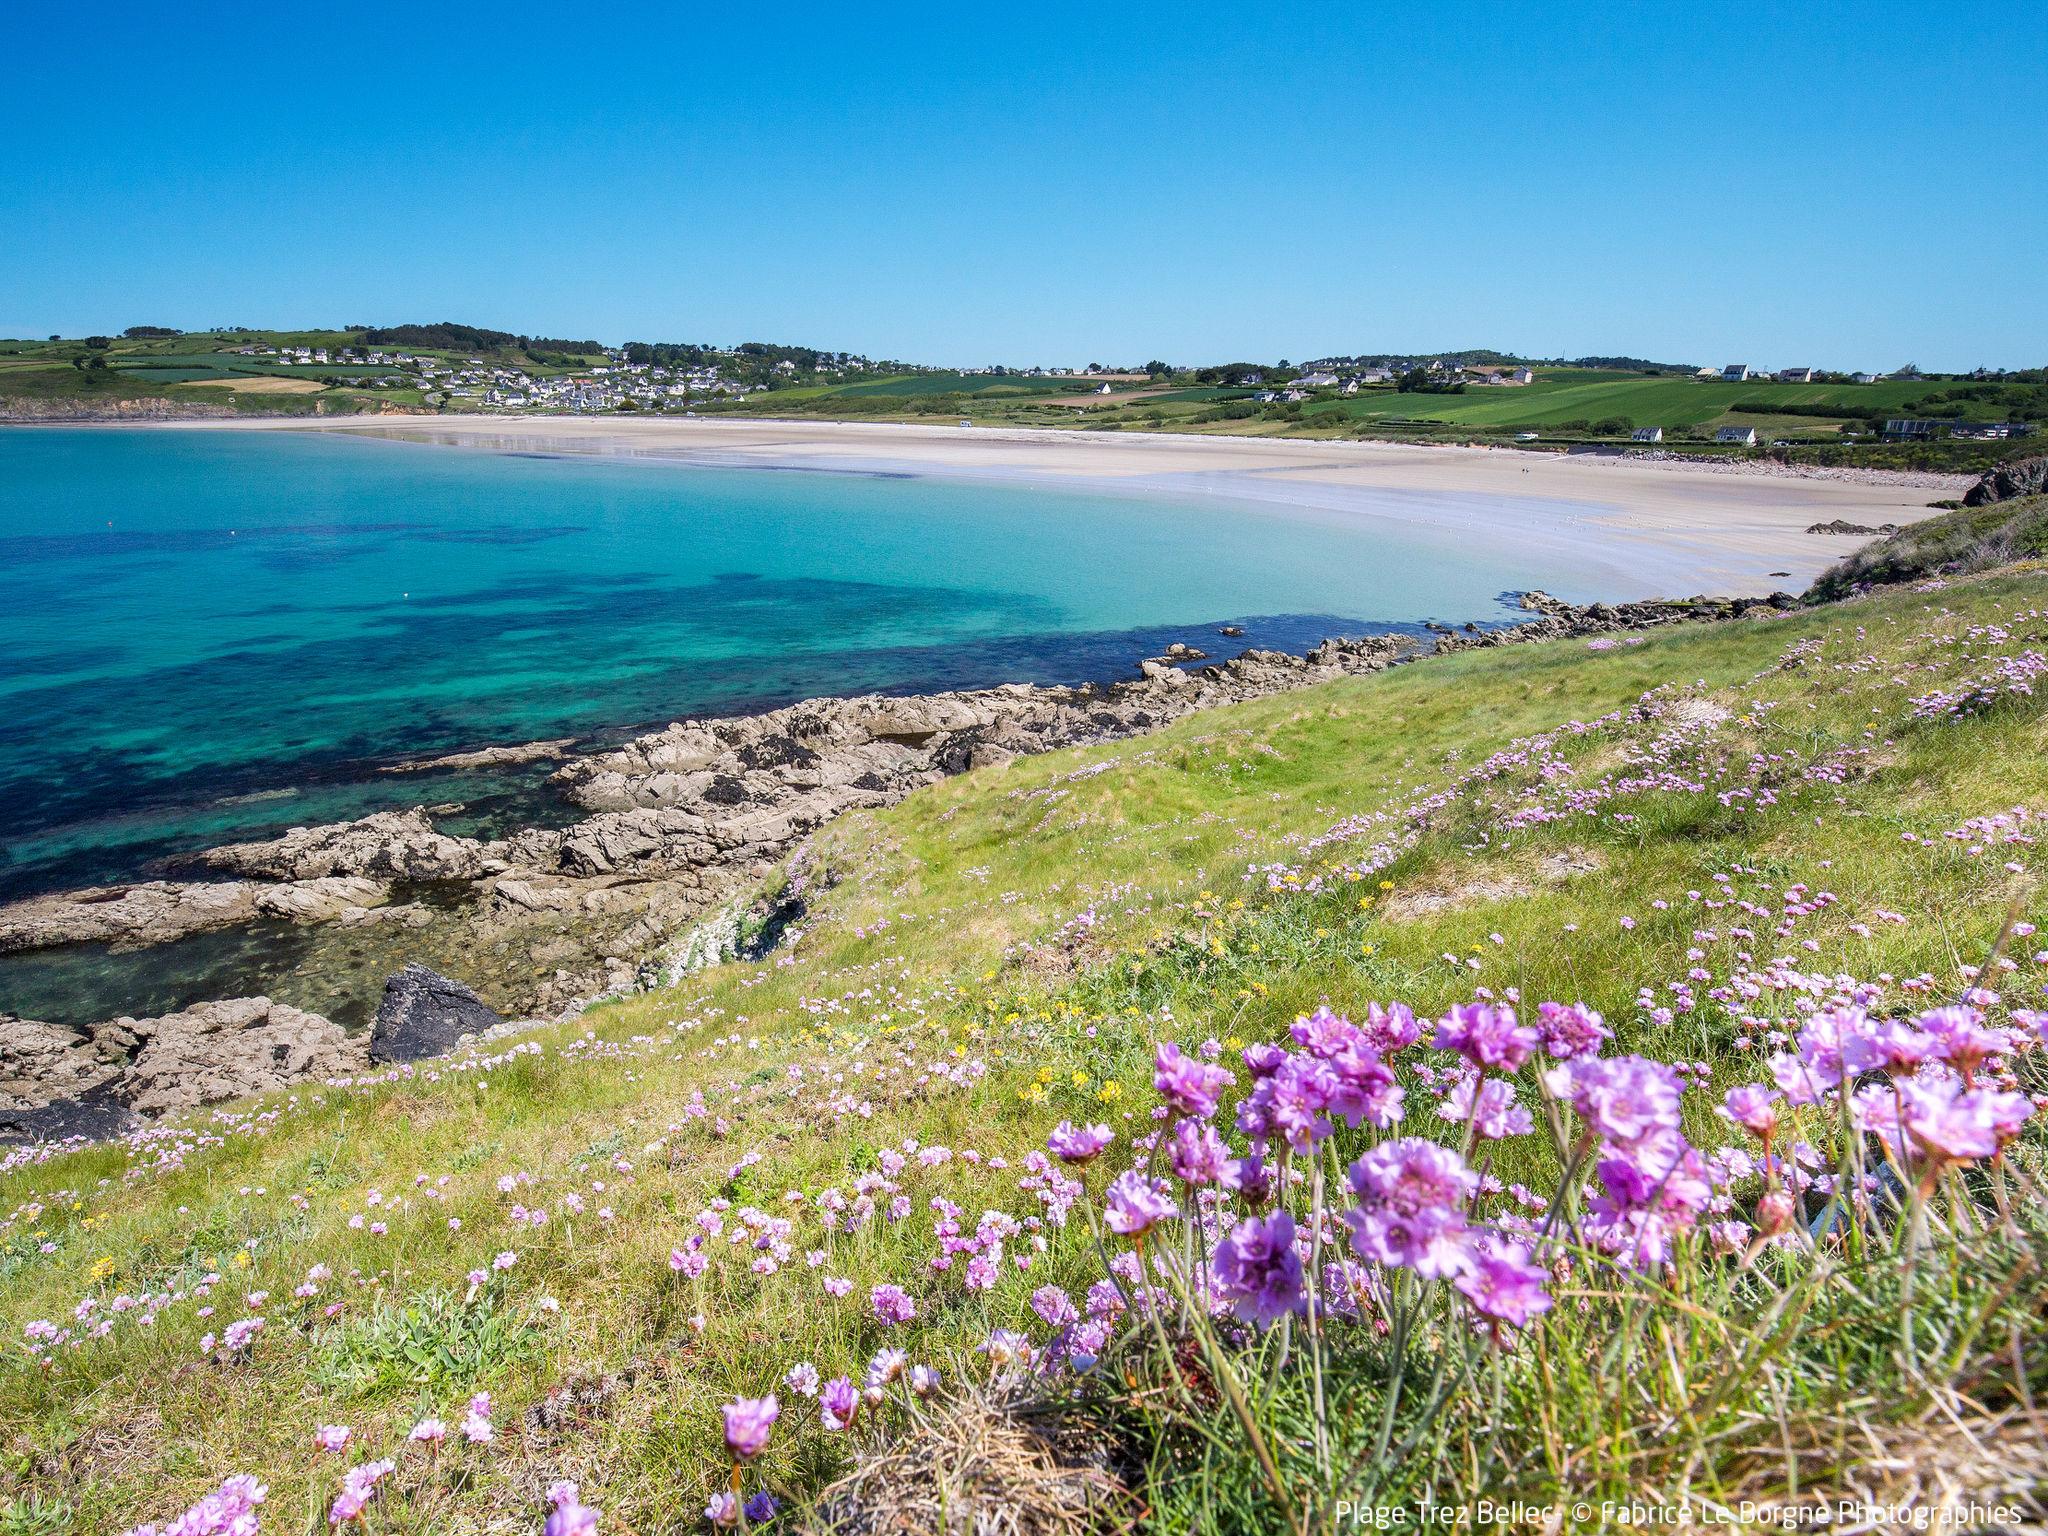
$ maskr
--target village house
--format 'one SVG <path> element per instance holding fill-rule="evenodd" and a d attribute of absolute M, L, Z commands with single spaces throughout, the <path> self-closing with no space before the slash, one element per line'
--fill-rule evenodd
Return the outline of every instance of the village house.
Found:
<path fill-rule="evenodd" d="M 1635 428 L 1631 434 L 1631 440 L 1635 442 L 1653 444 L 1662 442 L 1664 430 L 1660 427 L 1652 426 Z"/>
<path fill-rule="evenodd" d="M 1778 382 L 1799 383 L 1813 383 L 1816 370 L 1810 367 L 1795 367 L 1778 370 L 1775 376 Z"/>
<path fill-rule="evenodd" d="M 1731 364 L 1723 367 L 1719 376 L 1723 382 L 1746 382 L 1750 376 L 1750 371 L 1747 365 L 1741 364 Z"/>
<path fill-rule="evenodd" d="M 1756 446 L 1757 436 L 1754 427 L 1738 427 L 1730 426 L 1720 428 L 1716 431 L 1715 442 L 1750 447 Z"/>

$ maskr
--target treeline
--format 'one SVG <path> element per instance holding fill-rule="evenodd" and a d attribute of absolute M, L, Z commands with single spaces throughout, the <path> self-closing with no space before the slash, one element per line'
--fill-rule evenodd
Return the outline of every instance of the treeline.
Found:
<path fill-rule="evenodd" d="M 524 351 L 534 353 L 602 354 L 606 349 L 600 341 L 532 337 L 444 321 L 439 323 L 407 324 L 389 327 L 353 327 L 363 345 L 416 347 L 434 350 L 480 352 Z"/>

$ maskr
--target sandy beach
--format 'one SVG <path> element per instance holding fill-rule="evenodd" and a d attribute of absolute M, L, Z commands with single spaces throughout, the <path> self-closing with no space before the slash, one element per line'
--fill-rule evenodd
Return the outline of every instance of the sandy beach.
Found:
<path fill-rule="evenodd" d="M 1930 516 L 1929 502 L 1958 495 L 1970 477 L 1854 471 L 1741 468 L 1643 457 L 1542 455 L 1511 450 L 1194 435 L 1071 432 L 889 424 L 617 417 L 442 416 L 175 423 L 192 430 L 306 430 L 383 437 L 503 452 L 600 455 L 716 467 L 954 476 L 1013 481 L 1083 479 L 1141 493 L 1209 496 L 1286 506 L 1319 516 L 1376 518 L 1395 526 L 1527 552 L 1533 575 L 1566 568 L 1621 596 L 1725 595 L 1799 589 L 1860 542 L 1851 536 L 1808 534 L 1809 525 L 1839 519 L 1871 527 Z"/>

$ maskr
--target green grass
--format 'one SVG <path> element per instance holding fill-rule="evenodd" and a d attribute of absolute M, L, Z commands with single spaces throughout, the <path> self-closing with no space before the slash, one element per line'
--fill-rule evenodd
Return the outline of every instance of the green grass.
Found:
<path fill-rule="evenodd" d="M 1280 1040 L 1297 1012 L 1397 996 L 1437 1010 L 1485 986 L 1592 1003 L 1617 1026 L 1620 1048 L 1705 1063 L 1712 1091 L 1758 1075 L 1758 1053 L 1717 1005 L 1660 1018 L 1636 998 L 1697 966 L 1725 979 L 1747 951 L 1859 976 L 1928 974 L 1942 993 L 1988 954 L 2011 902 L 2042 922 L 2030 846 L 1974 857 L 1944 832 L 2014 805 L 2048 808 L 2048 721 L 2028 697 L 1955 721 L 1915 720 L 1910 701 L 2047 632 L 2042 572 L 2026 569 L 1749 622 L 1671 630 L 1599 651 L 1579 641 L 1471 652 L 1192 717 L 1151 737 L 982 770 L 820 830 L 807 861 L 811 909 L 793 949 L 599 1009 L 485 1070 L 434 1069 L 350 1092 L 307 1088 L 137 1147 L 102 1147 L 0 1175 L 0 1323 L 69 1322 L 81 1298 L 181 1289 L 188 1296 L 39 1367 L 17 1349 L 0 1364 L 0 1497 L 78 1534 L 168 1515 L 233 1471 L 263 1476 L 282 1529 L 318 1518 L 348 1460 L 403 1454 L 401 1474 L 375 1517 L 396 1531 L 533 1526 L 546 1480 L 572 1474 L 619 1529 L 684 1528 L 723 1478 L 717 1407 L 767 1389 L 799 1358 L 830 1376 L 897 1342 L 959 1383 L 987 1378 L 990 1327 L 1039 1327 L 1024 1300 L 1046 1282 L 1081 1293 L 1100 1270 L 1078 1222 L 985 1293 L 931 1270 L 930 1198 L 1028 1215 L 1021 1160 L 1064 1117 L 1146 1129 L 1153 1040 Z M 1784 1445 L 1839 1425 L 1850 1458 L 1924 1407 L 1934 1387 L 1900 1356 L 1898 1269 L 1864 1263 L 1809 1294 L 1788 1264 L 1749 1274 L 1707 1267 L 1682 1305 L 1586 1297 L 1427 1419 L 1413 1400 L 1390 1415 L 1405 1457 L 1374 1460 L 1391 1359 L 1370 1342 L 1332 1364 L 1338 1462 L 1379 1498 L 1716 1493 L 1784 1485 Z M 2035 1234 L 1984 1240 L 1922 1272 L 1923 1331 L 1912 1345 L 1982 1406 L 2048 1390 Z M 1258 1472 L 1224 1418 L 1204 1421 L 1137 1352 L 1117 1365 L 1154 1373 L 1137 1408 L 1112 1372 L 1096 1381 L 1161 1531 L 1271 1527 Z M 413 1418 L 492 1389 L 505 1427 L 565 1382 L 610 1371 L 622 1384 L 603 1412 L 561 1434 L 518 1434 L 434 1467 L 400 1446 Z M 1733 794 L 1629 791 L 1588 815 L 1518 826 L 1512 813 L 1559 786 L 1593 787 L 1677 728 L 1698 732 L 1681 768 Z M 793 1222 L 788 1260 L 766 1275 L 725 1242 L 701 1281 L 675 1275 L 667 1258 L 716 1200 Z M 751 1478 L 802 1499 L 844 1468 L 850 1447 L 786 1391 L 784 1427 Z M 896 1176 L 913 1213 L 826 1235 L 813 1205 L 913 1141 L 956 1155 Z M 1289 1480 L 1315 1480 L 1307 1390 L 1299 1367 L 1277 1372 L 1260 1412 Z M 197 1336 L 246 1311 L 256 1290 L 269 1323 L 245 1359 L 198 1361 Z M 919 1323 L 886 1330 L 860 1303 L 884 1279 L 917 1294 Z M 1778 941 L 1768 926 L 1794 883 L 1835 898 Z M 485 1311 L 462 1304 L 468 1272 L 516 1250 Z M 1705 1091 L 1689 1096 L 1688 1127 L 1707 1145 L 1728 1139 Z M 1748 941 L 1689 892 L 1757 905 Z M 349 1458 L 314 1451 L 314 1426 L 352 1424 Z M 2043 972 L 2020 944 L 2010 995 L 2038 995 Z M 1535 1147 L 1503 1150 L 1502 1177 L 1545 1175 Z M 1813 1310 L 1813 1327 L 1782 1328 L 1771 1286 Z M 1453 1330 L 1416 1346 L 1452 1363 L 1475 1342 Z M 2038 1180 L 2043 1146 L 2036 1132 L 2010 1155 Z M 314 1299 L 288 1298 L 315 1263 L 331 1271 Z M 1834 1462 L 1803 1460 L 1802 1488 L 1826 1487 Z M 511 1222 L 514 1202 L 551 1213 L 541 1228 Z M 820 1273 L 854 1282 L 846 1302 L 821 1292 Z M 1436 1127 L 1415 1084 L 1417 1132 Z M 1357 836 L 1314 841 L 1354 816 Z M 907 1409 L 872 1416 L 901 1433 Z"/>

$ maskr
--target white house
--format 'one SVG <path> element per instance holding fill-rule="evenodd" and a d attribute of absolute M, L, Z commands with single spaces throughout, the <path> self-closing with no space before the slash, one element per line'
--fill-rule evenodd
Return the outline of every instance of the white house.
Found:
<path fill-rule="evenodd" d="M 1112 393 L 1112 386 L 1106 382 L 1096 387 L 1093 392 L 1099 395 L 1108 395 Z"/>
<path fill-rule="evenodd" d="M 1815 371 L 1811 366 L 1780 369 L 1775 376 L 1779 382 L 1810 383 L 1814 380 Z"/>
<path fill-rule="evenodd" d="M 1515 385 L 1524 385 L 1532 383 L 1534 378 L 1533 371 L 1525 367 L 1518 367 L 1511 371 L 1509 377 Z"/>
<path fill-rule="evenodd" d="M 1746 364 L 1731 364 L 1723 367 L 1719 376 L 1723 382 L 1744 382 L 1750 377 L 1750 371 Z"/>
<path fill-rule="evenodd" d="M 1852 375 L 1852 382 L 1859 384 L 1873 384 L 1882 380 L 1885 376 L 1879 373 L 1859 372 Z"/>
<path fill-rule="evenodd" d="M 1338 383 L 1338 377 L 1333 373 L 1321 370 L 1303 374 L 1295 382 L 1299 387 L 1310 388 L 1334 386 Z"/>
<path fill-rule="evenodd" d="M 1663 428 L 1654 426 L 1635 428 L 1631 434 L 1632 441 L 1644 443 L 1661 443 L 1663 436 Z"/>
<path fill-rule="evenodd" d="M 1735 444 L 1740 446 L 1753 447 L 1757 441 L 1757 435 L 1754 427 L 1722 427 L 1716 431 L 1715 439 L 1717 443 Z"/>

